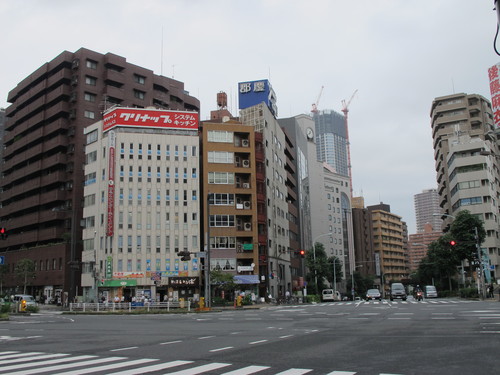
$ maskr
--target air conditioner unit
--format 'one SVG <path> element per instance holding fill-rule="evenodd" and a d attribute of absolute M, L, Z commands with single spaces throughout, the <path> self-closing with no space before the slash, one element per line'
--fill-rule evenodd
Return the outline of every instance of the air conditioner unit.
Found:
<path fill-rule="evenodd" d="M 72 62 L 72 69 L 77 69 L 79 66 L 79 59 L 74 59 Z"/>
<path fill-rule="evenodd" d="M 71 85 L 75 86 L 76 84 L 77 86 L 78 80 L 78 76 L 74 75 L 76 76 L 72 76 L 71 81 Z"/>
<path fill-rule="evenodd" d="M 249 189 L 250 187 L 250 183 L 243 183 L 242 186 L 244 189 Z"/>
<path fill-rule="evenodd" d="M 247 231 L 251 231 L 252 227 L 251 223 L 250 222 L 246 222 L 244 225 L 244 230 Z"/>
<path fill-rule="evenodd" d="M 248 160 L 243 160 L 243 164 L 242 162 L 243 167 L 250 167 L 250 161 Z"/>
<path fill-rule="evenodd" d="M 249 140 L 247 139 L 243 139 L 242 142 L 242 146 L 245 147 L 249 147 Z"/>
<path fill-rule="evenodd" d="M 250 209 L 251 205 L 251 202 L 249 201 L 244 201 L 243 205 L 245 209 Z"/>
<path fill-rule="evenodd" d="M 72 92 L 70 96 L 70 101 L 74 103 L 75 102 L 77 101 L 77 94 L 76 92 Z"/>
<path fill-rule="evenodd" d="M 235 158 L 235 162 L 236 166 L 240 166 L 240 163 L 241 161 L 239 156 L 236 156 Z"/>

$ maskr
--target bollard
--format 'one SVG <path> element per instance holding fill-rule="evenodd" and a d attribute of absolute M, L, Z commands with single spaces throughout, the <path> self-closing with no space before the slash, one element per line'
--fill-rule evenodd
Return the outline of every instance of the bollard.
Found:
<path fill-rule="evenodd" d="M 199 308 L 202 309 L 205 307 L 205 299 L 204 297 L 200 297 L 199 304 Z"/>

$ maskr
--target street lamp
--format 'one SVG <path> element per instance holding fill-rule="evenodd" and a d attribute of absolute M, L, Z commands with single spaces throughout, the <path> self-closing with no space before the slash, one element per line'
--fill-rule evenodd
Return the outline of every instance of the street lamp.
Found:
<path fill-rule="evenodd" d="M 315 246 L 316 240 L 322 237 L 331 235 L 334 233 L 332 232 L 324 234 L 323 234 L 316 236 L 313 240 L 313 255 L 315 270 L 314 268 L 315 274 L 315 285 L 316 293 L 320 292 L 318 290 L 317 272 L 316 255 Z"/>

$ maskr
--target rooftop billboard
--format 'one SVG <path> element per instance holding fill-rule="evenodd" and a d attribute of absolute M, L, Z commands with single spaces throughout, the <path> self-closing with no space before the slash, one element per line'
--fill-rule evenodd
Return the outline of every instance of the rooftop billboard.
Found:
<path fill-rule="evenodd" d="M 104 114 L 103 125 L 103 132 L 107 131 L 115 127 L 141 127 L 167 129 L 198 130 L 199 122 L 199 115 L 197 112 L 179 111 L 170 111 L 154 109 L 132 108 L 115 108 Z"/>
<path fill-rule="evenodd" d="M 268 80 L 257 80 L 259 81 L 239 82 L 239 109 L 243 109 L 254 106 L 263 102 L 266 104 L 276 118 L 278 114 L 276 103 L 276 96 L 274 91 L 271 85 Z"/>

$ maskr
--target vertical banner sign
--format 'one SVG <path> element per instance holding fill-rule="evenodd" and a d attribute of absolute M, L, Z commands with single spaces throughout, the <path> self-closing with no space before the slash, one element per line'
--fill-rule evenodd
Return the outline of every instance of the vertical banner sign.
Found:
<path fill-rule="evenodd" d="M 500 76 L 499 78 L 500 63 L 489 68 L 488 71 L 490 85 L 491 101 L 495 128 L 500 128 Z"/>
<path fill-rule="evenodd" d="M 112 264 L 113 260 L 114 259 L 110 256 L 108 256 L 106 260 L 106 266 L 105 277 L 106 279 L 110 279 L 112 278 L 113 270 Z"/>
<path fill-rule="evenodd" d="M 114 206 L 115 184 L 115 149 L 116 135 L 114 131 L 110 131 L 108 134 L 108 153 L 109 157 L 108 172 L 108 183 L 107 206 L 107 236 L 113 236 L 114 232 L 114 228 L 113 224 L 114 220 Z"/>

